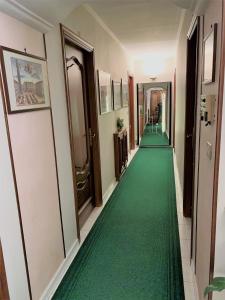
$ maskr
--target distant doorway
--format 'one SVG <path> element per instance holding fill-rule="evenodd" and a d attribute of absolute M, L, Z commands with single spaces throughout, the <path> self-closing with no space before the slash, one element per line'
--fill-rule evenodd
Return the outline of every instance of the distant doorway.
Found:
<path fill-rule="evenodd" d="M 138 143 L 141 147 L 164 146 L 171 146 L 171 82 L 155 82 L 153 83 L 143 83 L 137 85 L 138 95 L 138 100 L 137 129 Z"/>
<path fill-rule="evenodd" d="M 129 138 L 130 150 L 133 150 L 135 147 L 135 143 L 134 126 L 134 80 L 132 76 L 130 76 L 128 77 L 129 91 L 129 130 Z"/>

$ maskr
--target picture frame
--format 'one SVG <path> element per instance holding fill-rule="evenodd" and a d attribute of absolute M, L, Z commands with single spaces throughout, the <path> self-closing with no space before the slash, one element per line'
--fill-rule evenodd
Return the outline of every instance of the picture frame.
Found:
<path fill-rule="evenodd" d="M 112 82 L 113 90 L 113 106 L 114 110 L 118 110 L 122 108 L 122 81 L 117 81 L 113 80 Z"/>
<path fill-rule="evenodd" d="M 50 108 L 50 99 L 46 59 L 5 47 L 0 47 L 0 56 L 2 71 L 3 85 L 8 114 L 45 109 Z"/>
<path fill-rule="evenodd" d="M 128 107 L 129 105 L 129 93 L 128 82 L 126 81 L 122 81 L 122 106 L 124 107 Z"/>
<path fill-rule="evenodd" d="M 97 73 L 98 75 L 98 83 L 99 103 L 99 108 L 101 116 L 103 114 L 109 113 L 113 111 L 112 96 L 112 83 L 111 76 L 110 74 L 100 70 L 99 69 Z"/>
<path fill-rule="evenodd" d="M 212 25 L 212 28 L 208 35 L 205 38 L 203 44 L 203 84 L 207 84 L 215 82 L 216 64 L 216 59 L 217 39 L 217 23 L 216 23 Z"/>

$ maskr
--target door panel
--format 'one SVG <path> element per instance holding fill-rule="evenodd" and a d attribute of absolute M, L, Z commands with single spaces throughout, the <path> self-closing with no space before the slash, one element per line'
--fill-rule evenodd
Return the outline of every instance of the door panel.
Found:
<path fill-rule="evenodd" d="M 66 51 L 68 79 L 70 102 L 70 108 L 72 136 L 73 147 L 74 165 L 76 177 L 74 180 L 76 182 L 78 201 L 78 210 L 80 210 L 89 203 L 92 203 L 94 198 L 93 187 L 92 161 L 91 148 L 90 134 L 89 115 L 87 103 L 87 98 L 85 74 L 83 53 L 79 50 L 66 44 Z"/>

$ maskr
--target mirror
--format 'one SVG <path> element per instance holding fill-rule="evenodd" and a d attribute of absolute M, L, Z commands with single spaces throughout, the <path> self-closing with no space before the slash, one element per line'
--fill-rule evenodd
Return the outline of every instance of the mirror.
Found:
<path fill-rule="evenodd" d="M 164 146 L 169 146 L 171 138 L 171 82 L 156 82 L 152 83 L 141 83 L 137 84 L 137 105 L 138 109 L 137 118 L 138 116 L 137 125 L 137 144 L 141 147 Z"/>

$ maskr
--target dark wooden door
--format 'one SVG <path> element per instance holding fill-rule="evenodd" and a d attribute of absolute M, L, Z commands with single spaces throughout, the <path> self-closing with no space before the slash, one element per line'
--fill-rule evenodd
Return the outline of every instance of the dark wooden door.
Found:
<path fill-rule="evenodd" d="M 187 41 L 187 60 L 186 83 L 186 106 L 185 129 L 185 144 L 184 167 L 184 181 L 183 196 L 184 194 L 183 203 L 183 213 L 185 217 L 192 217 L 193 208 L 194 186 L 195 159 L 195 150 L 196 128 L 196 113 L 197 93 L 198 59 L 198 36 L 199 28 L 196 24 L 195 28 L 192 33 L 189 37 Z"/>
<path fill-rule="evenodd" d="M 129 76 L 129 83 L 128 81 L 129 87 L 129 124 L 129 136 L 130 150 L 134 149 L 135 147 L 134 127 L 134 81 L 132 76 Z"/>
<path fill-rule="evenodd" d="M 2 300 L 6 300 L 10 299 L 9 296 L 7 281 L 5 269 L 3 254 L 2 250 L 1 241 L 0 244 L 0 299 Z"/>
<path fill-rule="evenodd" d="M 90 121 L 90 113 L 87 98 L 87 88 L 84 58 L 83 52 L 81 50 L 69 45 L 66 45 L 67 68 L 68 80 L 69 98 L 70 114 L 70 119 L 72 135 L 73 151 L 73 165 L 75 177 L 74 179 L 76 186 L 78 202 L 78 210 L 81 227 L 89 213 L 86 213 L 83 217 L 83 213 L 88 207 L 88 211 L 91 211 L 94 204 L 94 189 L 92 151 L 92 147 L 95 136 L 92 132 Z"/>

